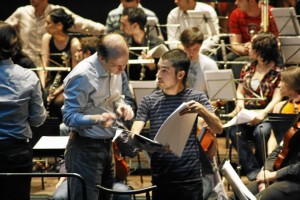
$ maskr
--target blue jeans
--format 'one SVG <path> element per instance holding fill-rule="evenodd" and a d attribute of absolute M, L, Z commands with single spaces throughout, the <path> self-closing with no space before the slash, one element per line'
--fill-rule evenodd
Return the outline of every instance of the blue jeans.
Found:
<path fill-rule="evenodd" d="M 79 136 L 78 134 L 73 132 L 70 136 L 65 157 L 66 168 L 68 173 L 77 173 L 81 175 L 84 179 L 86 183 L 87 187 L 87 199 L 90 200 L 106 199 L 110 199 L 111 196 L 106 194 L 98 194 L 98 190 L 96 189 L 96 185 L 101 185 L 108 188 L 112 188 L 114 180 L 114 167 L 112 151 L 112 143 L 108 141 Z M 68 184 L 70 191 L 70 200 L 79 200 L 83 199 L 83 193 L 81 184 L 77 178 L 68 178 Z"/>
<path fill-rule="evenodd" d="M 250 126 L 246 124 L 236 125 L 238 126 L 232 126 L 229 131 L 229 135 L 232 142 L 236 150 L 238 144 L 238 153 L 239 161 L 242 167 L 243 171 L 247 174 L 259 170 L 263 166 L 264 162 L 265 152 L 264 148 L 270 136 L 271 132 L 271 124 L 266 122 L 262 122 L 256 126 Z M 255 153 L 254 155 L 248 143 L 249 139 L 253 140 L 255 144 Z M 240 132 L 240 136 L 237 137 L 236 132 Z M 263 142 L 263 134 L 265 137 L 265 145 Z"/>
<path fill-rule="evenodd" d="M 68 189 L 67 180 L 65 180 L 65 181 L 61 183 L 61 184 L 55 191 L 53 195 L 53 200 L 68 200 Z"/>

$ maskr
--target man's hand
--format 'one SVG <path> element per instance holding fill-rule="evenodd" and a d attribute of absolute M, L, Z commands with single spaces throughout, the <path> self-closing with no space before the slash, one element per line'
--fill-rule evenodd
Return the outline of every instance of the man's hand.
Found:
<path fill-rule="evenodd" d="M 276 172 L 271 172 L 268 170 L 263 170 L 265 171 L 260 171 L 257 176 L 256 178 L 256 182 L 259 184 L 261 183 L 272 182 L 276 180 L 276 176 L 277 172 L 275 171 Z"/>
<path fill-rule="evenodd" d="M 116 115 L 114 113 L 110 113 L 106 112 L 108 113 L 103 113 L 99 115 L 95 115 L 91 116 L 91 120 L 95 121 L 96 124 L 99 124 L 105 128 L 110 127 L 111 127 L 113 123 L 116 118 Z"/>
<path fill-rule="evenodd" d="M 123 104 L 122 104 L 120 105 L 119 105 L 116 111 L 120 116 L 124 117 L 125 122 L 126 121 L 130 120 L 134 117 L 134 113 L 131 107 L 131 106 Z"/>

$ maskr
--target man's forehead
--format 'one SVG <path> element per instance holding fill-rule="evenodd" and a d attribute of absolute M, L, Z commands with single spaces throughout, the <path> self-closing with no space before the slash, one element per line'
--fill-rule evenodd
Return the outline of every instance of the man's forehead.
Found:
<path fill-rule="evenodd" d="M 161 68 L 168 68 L 172 67 L 171 64 L 172 63 L 168 60 L 167 60 L 160 58 L 159 62 L 158 63 L 158 67 Z"/>

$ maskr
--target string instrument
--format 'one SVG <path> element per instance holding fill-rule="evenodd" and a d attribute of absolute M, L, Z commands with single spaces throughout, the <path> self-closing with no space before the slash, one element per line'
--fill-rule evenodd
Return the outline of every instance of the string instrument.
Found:
<path fill-rule="evenodd" d="M 280 168 L 282 163 L 288 154 L 289 152 L 289 148 L 290 142 L 292 139 L 295 133 L 298 131 L 299 127 L 299 122 L 297 119 L 297 121 L 287 132 L 284 137 L 283 142 L 283 148 L 282 150 L 277 157 L 274 164 L 274 168 L 277 170 Z M 291 101 L 287 101 L 287 102 L 283 107 L 281 111 L 282 113 L 289 114 L 296 114 L 300 111 L 298 109 L 299 105 L 299 101 L 298 103 Z"/>
<path fill-rule="evenodd" d="M 215 138 L 215 134 L 212 130 L 207 127 L 204 127 L 200 130 L 201 129 L 197 129 L 197 133 L 200 144 L 205 153 L 208 153 L 213 145 L 214 140 Z M 219 99 L 216 103 L 216 107 L 213 108 L 213 112 L 214 112 L 222 105 L 220 100 Z"/>
<path fill-rule="evenodd" d="M 113 143 L 113 145 L 115 164 L 116 178 L 118 181 L 122 181 L 126 180 L 126 176 L 127 177 L 129 172 L 129 168 L 127 163 L 124 158 L 124 156 L 123 158 L 119 152 L 118 147 L 118 143 L 117 145 L 116 139 Z"/>

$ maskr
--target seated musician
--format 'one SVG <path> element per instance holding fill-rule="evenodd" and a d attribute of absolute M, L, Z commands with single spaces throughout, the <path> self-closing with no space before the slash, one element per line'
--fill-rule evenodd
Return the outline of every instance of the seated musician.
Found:
<path fill-rule="evenodd" d="M 253 37 L 249 52 L 250 57 L 255 60 L 252 62 L 245 65 L 242 70 L 240 77 L 240 82 L 237 89 L 237 103 L 232 115 L 236 114 L 243 108 L 256 111 L 257 113 L 254 119 L 249 123 L 230 127 L 229 134 L 230 138 L 235 148 L 238 148 L 239 163 L 241 164 L 242 170 L 247 176 L 249 180 L 254 180 L 264 162 L 264 141 L 262 135 L 263 133 L 267 142 L 271 131 L 271 124 L 263 121 L 267 116 L 268 113 L 272 112 L 275 105 L 277 103 L 281 100 L 281 97 L 278 86 L 280 82 L 280 72 L 283 68 L 278 66 L 279 50 L 276 37 L 273 34 L 261 33 Z M 255 142 L 256 153 L 254 154 L 248 143 L 249 138 Z"/>
<path fill-rule="evenodd" d="M 163 43 L 161 39 L 156 36 L 150 35 L 145 31 L 145 27 L 147 22 L 147 16 L 144 11 L 140 8 L 124 8 L 121 19 L 121 29 L 125 34 L 128 38 L 128 43 L 130 47 L 147 47 L 151 49 Z M 156 80 L 157 67 L 155 63 L 150 63 L 142 65 L 139 64 L 127 66 L 126 72 L 129 80 Z M 140 50 L 138 51 L 130 51 L 130 59 L 138 59 L 140 58 L 145 59 L 152 58 L 147 55 L 145 51 Z"/>
<path fill-rule="evenodd" d="M 293 127 L 289 129 L 284 138 L 283 145 L 279 145 L 268 157 L 265 166 L 265 170 L 260 171 L 257 176 L 256 179 L 247 186 L 257 199 L 262 200 L 279 200 L 283 199 L 288 200 L 294 200 L 299 199 L 300 193 L 300 148 L 299 144 L 300 138 L 300 119 Z M 283 101 L 277 104 L 275 110 L 279 108 L 283 112 L 292 107 L 291 113 L 299 113 L 298 109 L 300 100 L 300 89 L 299 85 L 300 79 L 300 68 L 295 66 L 296 67 L 289 67 L 281 73 L 282 80 L 280 86 L 280 92 L 289 98 L 287 101 Z M 290 111 L 286 112 L 290 114 Z"/>
<path fill-rule="evenodd" d="M 42 45 L 41 50 L 42 52 L 43 66 L 47 66 L 52 67 L 52 66 L 61 67 L 74 67 L 77 63 L 75 56 L 76 51 L 80 45 L 79 39 L 68 35 L 68 31 L 74 24 L 74 18 L 70 15 L 65 12 L 63 8 L 59 8 L 51 11 L 48 15 L 46 20 L 47 24 L 46 28 L 47 32 L 42 39 Z M 50 116 L 57 117 L 62 120 L 61 108 L 64 100 L 63 95 L 63 80 L 67 75 L 69 71 L 49 71 L 45 73 L 45 71 L 40 71 L 39 74 L 43 88 L 46 90 L 47 96 L 47 108 L 49 111 Z"/>

